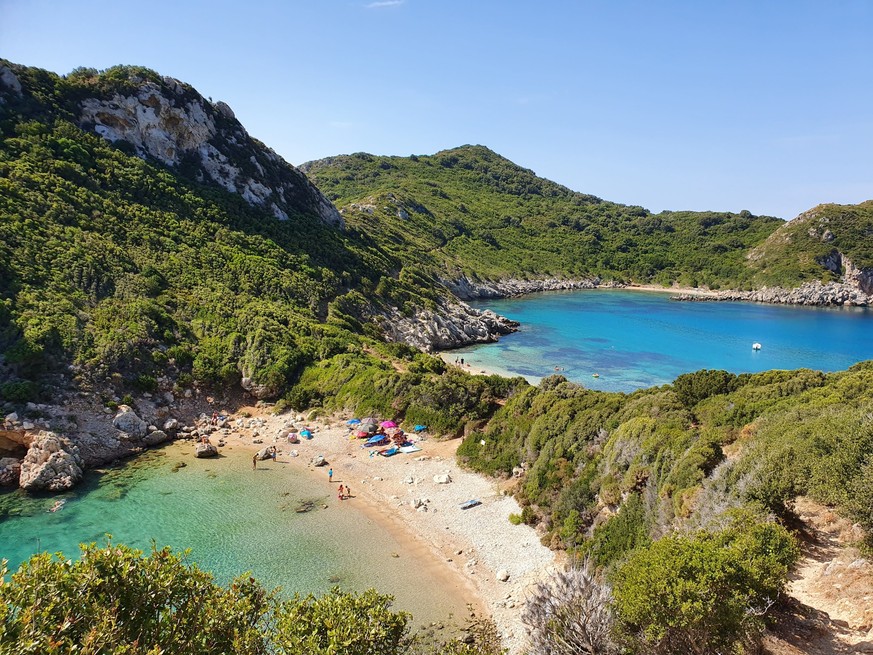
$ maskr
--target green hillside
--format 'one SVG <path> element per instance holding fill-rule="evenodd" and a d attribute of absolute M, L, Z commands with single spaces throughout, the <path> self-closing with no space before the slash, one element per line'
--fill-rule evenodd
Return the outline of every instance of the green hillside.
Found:
<path fill-rule="evenodd" d="M 753 217 L 750 213 L 668 212 L 653 214 L 640 207 L 621 205 L 577 192 L 539 177 L 482 146 L 466 146 L 427 156 L 383 157 L 361 154 L 329 158 L 302 166 L 323 192 L 343 209 L 347 224 L 393 244 L 398 252 L 428 251 L 428 263 L 443 275 L 465 275 L 483 279 L 548 276 L 587 278 L 696 286 L 743 288 L 751 283 L 752 273 L 745 264 L 746 250 L 761 243 L 784 222 L 772 217 Z"/>
<path fill-rule="evenodd" d="M 843 257 L 858 269 L 873 270 L 873 199 L 856 205 L 823 204 L 805 212 L 776 231 L 763 243 L 754 249 L 749 256 L 750 267 L 755 271 L 755 281 L 760 285 L 795 286 L 799 283 L 815 280 L 839 280 L 841 274 L 846 272 Z"/>

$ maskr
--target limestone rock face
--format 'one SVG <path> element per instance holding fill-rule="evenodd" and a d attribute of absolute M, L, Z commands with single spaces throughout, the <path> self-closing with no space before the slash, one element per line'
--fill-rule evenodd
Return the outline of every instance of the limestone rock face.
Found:
<path fill-rule="evenodd" d="M 22 87 L 18 78 L 12 70 L 7 65 L 0 65 L 0 85 L 15 95 L 20 95 L 22 91 Z M 2 98 L 0 98 L 0 104 L 2 104 Z"/>
<path fill-rule="evenodd" d="M 701 296 L 682 294 L 672 297 L 677 300 L 692 301 L 747 301 L 774 304 L 783 304 L 817 306 L 868 306 L 873 304 L 873 298 L 853 285 L 832 282 L 825 284 L 815 281 L 793 289 L 787 289 L 779 287 L 766 288 L 750 291 L 723 290 L 711 295 Z"/>
<path fill-rule="evenodd" d="M 18 487 L 21 468 L 21 460 L 14 458 L 5 457 L 7 458 L 0 458 L 0 487 Z"/>
<path fill-rule="evenodd" d="M 135 439 L 141 439 L 146 436 L 148 429 L 148 424 L 143 420 L 128 406 L 123 405 L 119 407 L 119 412 L 113 420 L 113 426 L 117 429 L 128 434 Z"/>
<path fill-rule="evenodd" d="M 394 307 L 381 310 L 374 318 L 380 326 L 388 341 L 401 342 L 429 351 L 448 349 L 470 344 L 496 341 L 500 336 L 516 331 L 519 323 L 498 315 L 489 310 L 482 311 L 472 308 L 465 303 L 457 301 L 443 301 L 435 311 L 427 308 L 418 308 L 410 315 L 404 314 Z"/>
<path fill-rule="evenodd" d="M 250 376 L 245 376 L 241 379 L 241 383 L 242 388 L 251 393 L 258 399 L 261 400 L 266 399 L 274 395 L 276 391 L 265 385 L 255 383 Z"/>
<path fill-rule="evenodd" d="M 857 267 L 850 261 L 844 257 L 842 259 L 845 270 L 844 277 L 845 283 L 858 289 L 869 296 L 873 296 L 873 270 L 869 269 L 862 269 Z"/>
<path fill-rule="evenodd" d="M 193 166 L 200 178 L 217 184 L 229 191 L 241 195 L 249 204 L 261 207 L 280 220 L 289 220 L 289 216 L 299 213 L 314 213 L 324 222 L 342 229 L 344 221 L 334 205 L 297 169 L 286 162 L 273 151 L 251 137 L 236 119 L 232 110 L 223 101 L 213 104 L 190 87 L 172 78 L 164 77 L 161 81 L 134 79 L 136 91 L 127 95 L 95 96 L 81 101 L 79 123 L 83 128 L 92 130 L 109 141 L 125 141 L 132 144 L 138 155 L 151 157 L 172 168 L 184 163 L 189 170 Z"/>
<path fill-rule="evenodd" d="M 27 490 L 46 490 L 57 491 L 71 488 L 81 479 L 83 463 L 77 446 L 68 439 L 51 432 L 41 431 L 31 445 L 21 465 L 20 480 L 20 487 Z"/>

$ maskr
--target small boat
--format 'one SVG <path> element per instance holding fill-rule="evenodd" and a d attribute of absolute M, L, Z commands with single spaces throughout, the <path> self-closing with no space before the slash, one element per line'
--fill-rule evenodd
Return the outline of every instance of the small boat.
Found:
<path fill-rule="evenodd" d="M 481 501 L 477 499 L 472 499 L 460 504 L 460 508 L 463 510 L 469 509 L 481 505 Z"/>
<path fill-rule="evenodd" d="M 594 378 L 598 378 L 601 376 L 597 373 L 593 373 L 592 376 Z"/>
<path fill-rule="evenodd" d="M 752 344 L 752 349 L 756 351 L 759 351 L 762 347 L 760 343 L 756 342 Z"/>

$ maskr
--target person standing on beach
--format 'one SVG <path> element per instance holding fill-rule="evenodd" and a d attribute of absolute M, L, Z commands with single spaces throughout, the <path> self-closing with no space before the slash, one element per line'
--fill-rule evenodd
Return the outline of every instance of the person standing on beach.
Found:
<path fill-rule="evenodd" d="M 346 499 L 351 499 L 351 495 L 350 488 L 348 485 L 345 488 Z"/>
<path fill-rule="evenodd" d="M 331 467 L 328 471 L 329 482 L 332 482 L 333 473 L 333 469 Z"/>
<path fill-rule="evenodd" d="M 344 498 L 343 493 L 344 488 L 342 484 L 340 484 L 338 490 L 338 498 L 341 502 Z"/>
<path fill-rule="evenodd" d="M 257 469 L 257 454 L 258 453 L 254 454 L 252 458 L 253 470 Z"/>

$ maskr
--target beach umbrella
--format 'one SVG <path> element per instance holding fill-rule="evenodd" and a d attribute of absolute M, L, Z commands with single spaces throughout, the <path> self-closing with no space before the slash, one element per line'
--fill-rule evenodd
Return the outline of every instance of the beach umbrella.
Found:
<path fill-rule="evenodd" d="M 352 418 L 345 423 L 348 425 L 358 425 L 362 422 L 361 420 L 356 418 Z"/>
<path fill-rule="evenodd" d="M 395 428 L 398 426 L 397 425 L 394 421 L 388 420 L 381 422 L 381 426 L 385 428 Z"/>
<path fill-rule="evenodd" d="M 359 430 L 354 433 L 355 438 L 362 438 L 369 437 L 370 433 L 366 431 L 362 430 Z"/>
<path fill-rule="evenodd" d="M 374 423 L 374 424 L 378 423 L 378 419 L 374 417 L 366 417 L 361 420 L 363 424 L 364 423 Z"/>

